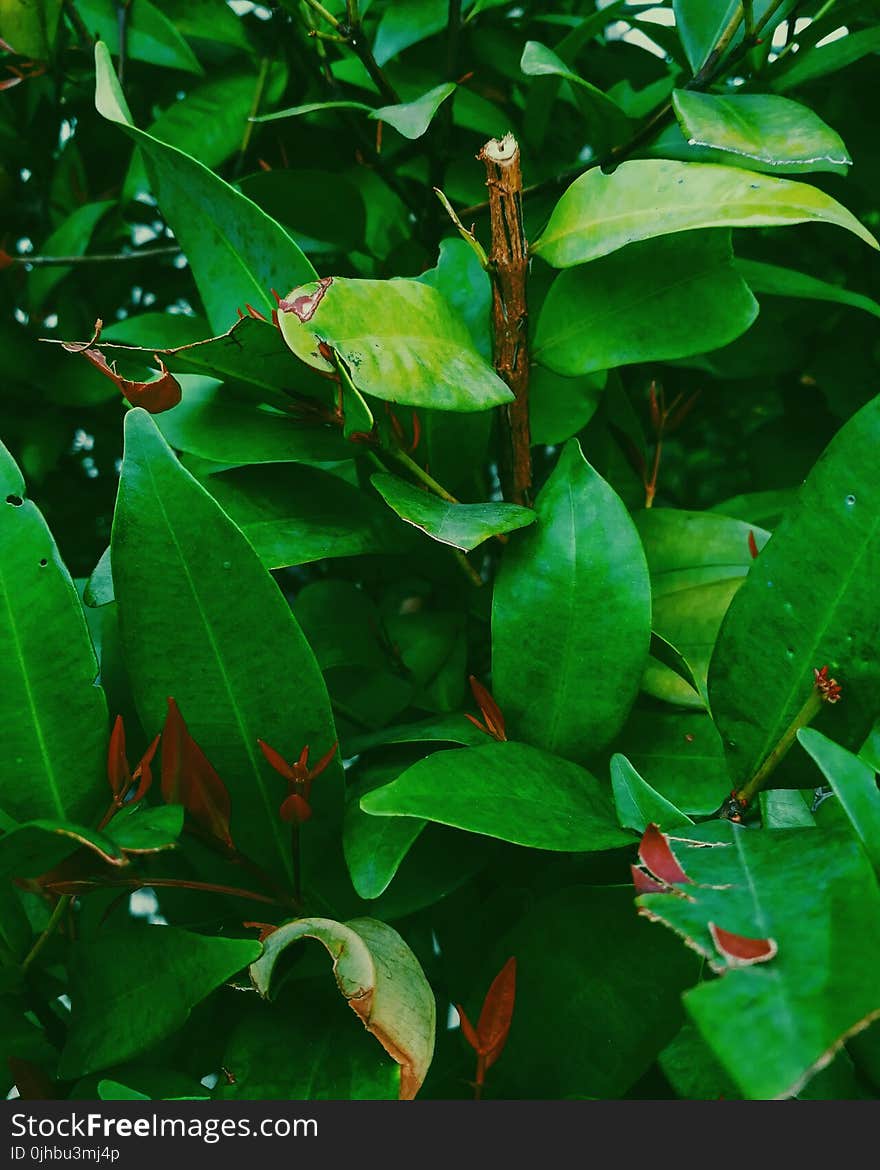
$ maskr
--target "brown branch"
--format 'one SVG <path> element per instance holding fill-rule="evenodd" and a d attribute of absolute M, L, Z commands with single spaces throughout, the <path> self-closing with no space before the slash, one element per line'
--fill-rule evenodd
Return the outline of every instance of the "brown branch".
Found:
<path fill-rule="evenodd" d="M 501 140 L 493 139 L 484 146 L 478 157 L 486 164 L 491 224 L 491 244 L 488 269 L 493 283 L 494 368 L 514 394 L 514 401 L 506 407 L 504 416 L 506 437 L 502 461 L 505 495 L 515 503 L 529 505 L 531 495 L 532 471 L 530 454 L 528 320 L 526 285 L 528 266 L 528 248 L 522 221 L 522 183 L 519 146 L 509 133 Z"/>
<path fill-rule="evenodd" d="M 64 256 L 34 256 L 26 254 L 9 258 L 10 262 L 38 267 L 68 266 L 89 263 L 113 263 L 121 261 L 131 261 L 164 255 L 179 255 L 182 249 L 177 245 L 170 245 L 145 250 L 113 254 L 99 254 Z"/>

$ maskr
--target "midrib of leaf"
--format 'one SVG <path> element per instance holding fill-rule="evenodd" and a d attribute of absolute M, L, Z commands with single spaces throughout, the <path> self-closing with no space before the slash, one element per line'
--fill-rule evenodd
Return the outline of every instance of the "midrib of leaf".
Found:
<path fill-rule="evenodd" d="M 568 633 L 563 638 L 563 665 L 559 674 L 560 682 L 557 692 L 557 700 L 552 713 L 550 742 L 555 750 L 557 743 L 557 734 L 563 703 L 567 706 L 568 684 L 571 663 L 573 638 L 571 634 L 575 627 L 575 606 L 574 597 L 577 575 L 577 527 L 575 523 L 573 490 L 570 480 L 565 484 L 568 497 L 568 519 L 570 531 L 569 546 L 573 552 L 569 561 L 570 573 L 569 587 L 567 591 L 567 607 L 568 613 L 565 629 Z"/>
<path fill-rule="evenodd" d="M 857 556 L 850 563 L 849 571 L 845 574 L 832 602 L 826 609 L 826 616 L 820 622 L 809 645 L 809 652 L 802 656 L 800 672 L 796 673 L 783 705 L 779 709 L 781 713 L 767 734 L 761 751 L 752 767 L 759 767 L 780 738 L 785 728 L 793 700 L 803 680 L 804 663 L 819 666 L 813 660 L 817 649 L 832 622 L 841 599 L 847 591 L 880 527 L 880 517 L 877 517 L 865 537 Z"/>
<path fill-rule="evenodd" d="M 0 586 L 9 620 L 9 626 L 15 649 L 15 655 L 20 671 L 30 713 L 41 755 L 43 760 L 52 797 L 59 818 L 64 819 L 66 812 L 61 799 L 54 765 L 49 754 L 34 697 L 18 632 L 17 625 L 4 575 L 0 568 Z"/>
<path fill-rule="evenodd" d="M 142 463 L 148 472 L 153 493 L 174 546 L 222 679 L 251 767 L 253 771 L 271 830 L 285 867 L 287 867 L 287 853 L 279 834 L 280 823 L 273 813 L 260 769 L 240 707 L 236 700 L 230 679 L 210 622 L 201 601 L 181 546 L 157 486 L 155 476 L 148 459 Z"/>

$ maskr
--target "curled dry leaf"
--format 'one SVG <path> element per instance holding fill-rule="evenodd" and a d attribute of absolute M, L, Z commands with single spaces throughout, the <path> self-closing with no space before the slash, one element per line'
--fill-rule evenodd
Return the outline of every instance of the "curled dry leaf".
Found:
<path fill-rule="evenodd" d="M 109 362 L 101 351 L 93 346 L 100 334 L 101 320 L 96 322 L 94 338 L 88 343 L 63 343 L 63 348 L 72 353 L 80 353 L 98 370 L 113 381 L 127 401 L 134 406 L 139 406 L 154 415 L 171 409 L 180 403 L 182 396 L 180 384 L 158 355 L 154 355 L 159 367 L 158 377 L 146 382 L 127 379 L 118 373 L 115 363 Z"/>
<path fill-rule="evenodd" d="M 270 986 L 276 962 L 288 946 L 304 938 L 320 941 L 333 959 L 333 972 L 340 991 L 366 1028 L 400 1067 L 400 1099 L 413 1099 L 424 1081 L 433 1056 L 436 1008 L 433 993 L 415 956 L 398 933 L 385 923 L 371 919 L 357 919 L 344 923 L 322 918 L 304 918 L 282 925 L 265 939 L 263 953 L 250 967 L 251 978 L 258 992 L 265 998 L 270 998 Z"/>
<path fill-rule="evenodd" d="M 775 957 L 778 952 L 778 944 L 773 938 L 751 938 L 727 931 L 710 921 L 708 927 L 718 952 L 726 959 L 728 967 L 744 967 L 768 961 Z"/>

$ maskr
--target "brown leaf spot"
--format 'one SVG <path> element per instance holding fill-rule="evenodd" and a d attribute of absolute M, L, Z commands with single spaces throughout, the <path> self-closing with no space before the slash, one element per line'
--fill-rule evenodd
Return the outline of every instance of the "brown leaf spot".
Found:
<path fill-rule="evenodd" d="M 773 938 L 750 938 L 724 930 L 712 922 L 708 922 L 709 930 L 718 951 L 727 961 L 727 967 L 744 967 L 771 960 L 778 952 L 778 945 Z"/>
<path fill-rule="evenodd" d="M 670 846 L 668 837 L 662 833 L 656 823 L 650 823 L 646 829 L 639 846 L 639 855 L 640 859 L 653 876 L 668 885 L 676 883 L 690 883 L 691 881 L 675 857 Z"/>
<path fill-rule="evenodd" d="M 317 282 L 317 286 L 313 292 L 296 295 L 299 290 L 295 289 L 285 298 L 278 303 L 278 310 L 285 312 L 291 312 L 303 323 L 309 322 L 313 317 L 327 290 L 333 282 L 333 277 L 325 277 Z"/>

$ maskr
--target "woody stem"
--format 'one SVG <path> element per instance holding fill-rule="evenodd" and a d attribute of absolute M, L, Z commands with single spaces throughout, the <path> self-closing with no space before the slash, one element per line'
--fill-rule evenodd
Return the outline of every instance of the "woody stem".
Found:
<path fill-rule="evenodd" d="M 785 756 L 795 741 L 798 730 L 808 725 L 821 709 L 822 697 L 819 691 L 814 687 L 804 705 L 750 780 L 734 795 L 743 807 L 749 804 L 765 785 L 770 776 Z"/>

